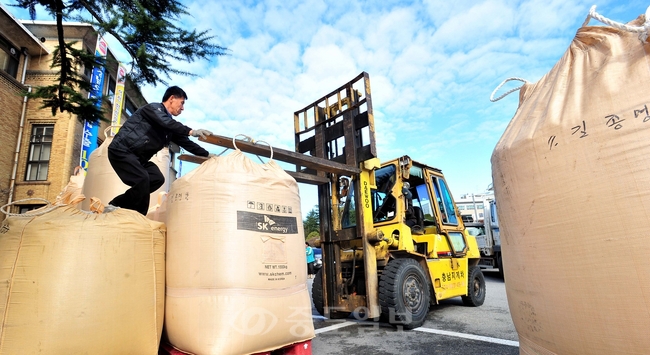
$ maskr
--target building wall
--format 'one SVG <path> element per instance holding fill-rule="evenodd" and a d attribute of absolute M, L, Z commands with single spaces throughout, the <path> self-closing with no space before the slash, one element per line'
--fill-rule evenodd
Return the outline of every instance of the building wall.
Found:
<path fill-rule="evenodd" d="M 68 182 L 70 177 L 80 162 L 81 145 L 83 124 L 73 114 L 56 112 L 53 116 L 51 109 L 41 109 L 42 101 L 29 99 L 26 106 L 25 125 L 22 135 L 14 193 L 12 200 L 16 201 L 31 198 L 38 198 L 53 202 Z M 0 140 L 10 148 L 0 152 L 0 201 L 3 205 L 7 203 L 10 177 L 18 135 L 18 129 L 22 107 L 22 97 L 16 95 L 21 89 L 52 84 L 56 81 L 58 69 L 50 68 L 52 56 L 45 51 L 30 53 L 24 86 L 5 75 L 0 75 L 0 102 L 3 106 L 3 112 L 0 112 Z M 32 127 L 38 124 L 53 124 L 54 128 L 47 180 L 43 181 L 26 181 L 25 176 L 27 167 Z M 66 42 L 77 41 L 77 48 L 84 48 L 90 52 L 94 52 L 97 36 L 89 24 L 69 24 L 65 26 Z M 55 23 L 23 22 L 24 26 L 37 38 L 41 40 L 43 47 L 52 51 L 58 44 Z M 126 95 L 132 95 L 131 101 L 139 106 L 147 103 L 144 99 L 127 81 Z M 32 208 L 44 204 L 39 199 L 13 205 L 11 212 L 19 212 L 21 207 Z M 103 93 L 106 94 L 109 74 L 116 78 L 117 64 L 108 67 Z M 103 122 L 98 131 L 101 144 L 104 138 L 103 131 L 109 125 Z M 104 105 L 108 120 L 111 115 L 111 107 L 108 103 Z M 22 66 L 17 77 L 22 78 Z"/>
<path fill-rule="evenodd" d="M 0 71 L 0 104 L 2 108 L 0 111 L 0 140 L 4 149 L 0 149 L 0 204 L 3 206 L 8 203 L 11 174 L 13 170 L 15 152 L 17 141 L 23 99 L 19 94 L 25 88 L 20 83 L 2 71 Z"/>
<path fill-rule="evenodd" d="M 494 200 L 494 195 L 489 193 L 480 193 L 476 194 L 465 194 L 460 196 L 455 202 L 459 209 L 459 211 L 463 217 L 470 216 L 474 222 L 478 222 L 483 221 L 489 210 L 489 200 Z"/>
<path fill-rule="evenodd" d="M 55 116 L 50 109 L 43 109 L 41 100 L 30 99 L 27 103 L 26 120 L 20 151 L 17 179 L 14 195 L 14 201 L 32 198 L 40 198 L 54 203 L 57 196 L 65 186 L 77 165 L 81 142 L 82 126 L 77 117 L 68 113 L 57 112 Z M 53 124 L 54 128 L 47 179 L 43 181 L 26 181 L 25 177 L 30 146 L 30 140 L 33 126 L 39 124 Z M 49 85 L 57 80 L 56 69 L 50 68 L 52 55 L 44 54 L 33 56 L 29 59 L 25 85 L 34 87 Z M 41 31 L 33 31 L 37 37 L 45 38 L 43 45 L 51 51 L 59 44 L 56 35 L 55 26 L 41 26 Z M 77 45 L 80 49 L 86 39 L 80 34 L 79 28 L 74 28 L 70 37 L 66 41 L 78 41 Z M 18 212 L 20 206 L 44 204 L 42 201 L 32 200 L 14 207 L 14 212 Z M 91 27 L 87 26 L 80 33 L 85 34 L 91 32 Z"/>
<path fill-rule="evenodd" d="M 54 202 L 56 197 L 68 182 L 69 178 L 78 162 L 73 163 L 73 156 L 79 156 L 79 148 L 75 149 L 75 141 L 81 144 L 81 125 L 75 116 L 60 112 L 53 116 L 51 109 L 41 109 L 41 100 L 29 100 L 27 104 L 26 122 L 22 137 L 16 186 L 13 200 L 19 200 L 36 197 Z M 32 127 L 38 124 L 54 124 L 54 131 L 47 180 L 43 181 L 26 181 L 25 176 L 30 145 L 30 139 L 32 132 Z M 26 84 L 31 85 L 43 85 L 51 83 L 55 78 L 54 74 L 28 73 Z M 34 201 L 23 204 L 42 204 L 42 202 Z"/>

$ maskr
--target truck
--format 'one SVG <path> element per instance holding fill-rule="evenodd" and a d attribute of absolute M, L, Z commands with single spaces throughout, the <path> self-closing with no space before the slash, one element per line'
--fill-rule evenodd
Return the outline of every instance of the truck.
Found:
<path fill-rule="evenodd" d="M 369 75 L 363 72 L 351 81 L 294 113 L 295 151 L 248 142 L 237 142 L 237 148 L 248 153 L 267 156 L 295 165 L 295 170 L 287 170 L 298 182 L 317 185 L 320 226 L 320 246 L 322 250 L 322 266 L 316 274 L 312 287 L 312 298 L 318 313 L 329 318 L 345 318 L 353 314 L 365 319 L 384 320 L 393 325 L 409 329 L 422 326 L 431 306 L 449 298 L 460 297 L 466 306 L 481 306 L 486 296 L 485 280 L 479 265 L 481 257 L 476 239 L 467 232 L 441 169 L 415 161 L 406 155 L 381 163 L 377 156 Z M 235 145 L 231 138 L 213 135 L 200 140 L 229 148 Z M 201 161 L 201 157 L 181 156 L 180 160 Z"/>
<path fill-rule="evenodd" d="M 489 206 L 488 212 L 482 222 L 473 222 L 464 224 L 469 234 L 475 237 L 480 251 L 481 257 L 480 266 L 484 268 L 489 268 L 498 269 L 499 277 L 504 277 L 499 226 L 496 205 L 496 201 L 489 198 L 486 202 Z"/>

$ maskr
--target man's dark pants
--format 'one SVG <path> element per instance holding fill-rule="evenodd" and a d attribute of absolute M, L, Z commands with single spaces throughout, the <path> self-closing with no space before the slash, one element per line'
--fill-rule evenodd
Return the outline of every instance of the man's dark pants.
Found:
<path fill-rule="evenodd" d="M 165 180 L 163 175 L 157 166 L 153 162 L 149 161 L 141 163 L 137 156 L 130 152 L 117 149 L 108 148 L 108 155 L 111 165 L 123 183 L 131 187 L 124 193 L 114 198 L 109 204 L 115 206 L 138 211 L 141 215 L 146 215 L 149 207 L 150 198 L 150 194 L 162 186 Z"/>

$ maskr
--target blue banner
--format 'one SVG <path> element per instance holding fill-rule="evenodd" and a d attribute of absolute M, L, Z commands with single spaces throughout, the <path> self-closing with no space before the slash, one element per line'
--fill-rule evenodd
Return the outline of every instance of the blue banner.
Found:
<path fill-rule="evenodd" d="M 97 139 L 99 123 L 94 124 L 84 120 L 84 123 L 81 151 L 80 164 L 84 171 L 87 171 L 88 167 L 88 161 L 91 154 L 97 147 Z M 102 97 L 102 89 L 104 85 L 105 72 L 105 68 L 103 67 L 94 67 L 91 76 L 91 90 L 89 94 L 89 98 Z M 107 54 L 107 43 L 99 36 L 95 53 L 96 57 L 105 57 Z M 98 100 L 97 107 L 101 109 L 102 102 Z"/>

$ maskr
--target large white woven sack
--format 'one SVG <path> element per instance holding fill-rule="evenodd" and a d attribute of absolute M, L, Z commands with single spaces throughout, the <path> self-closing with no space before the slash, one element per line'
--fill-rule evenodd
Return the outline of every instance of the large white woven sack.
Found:
<path fill-rule="evenodd" d="M 120 209 L 110 213 L 100 214 L 87 213 L 72 206 L 48 207 L 18 216 L 11 216 L 4 220 L 0 228 L 0 315 L 3 321 L 0 325 L 0 354 L 157 354 L 163 323 L 164 299 L 164 271 L 165 233 L 164 224 L 148 220 L 135 211 Z"/>
<path fill-rule="evenodd" d="M 165 328 L 171 344 L 184 351 L 199 354 L 242 354 L 262 352 L 312 338 L 314 331 L 311 315 L 311 303 L 306 285 L 306 271 L 305 242 L 297 183 L 273 161 L 263 164 L 255 163 L 238 150 L 226 156 L 211 158 L 194 170 L 173 183 L 167 202 L 168 248 Z"/>
<path fill-rule="evenodd" d="M 88 169 L 83 186 L 82 192 L 87 198 L 81 204 L 81 209 L 86 210 L 90 210 L 90 199 L 94 197 L 100 200 L 103 204 L 107 204 L 115 197 L 125 192 L 130 187 L 123 183 L 112 167 L 108 158 L 108 148 L 113 139 L 113 136 L 108 136 L 105 131 L 106 140 L 100 146 L 91 153 L 88 162 Z M 167 192 L 175 176 L 170 176 L 170 153 L 168 148 L 164 148 L 149 160 L 156 164 L 165 178 L 165 183 L 157 190 L 150 195 L 150 200 L 149 209 L 154 208 L 158 201 L 158 196 L 160 192 Z"/>
<path fill-rule="evenodd" d="M 563 57 L 539 82 L 526 84 L 521 90 L 519 108 L 493 152 L 492 171 L 500 221 L 507 295 L 511 314 L 518 334 L 521 354 L 647 354 L 650 348 L 650 236 L 648 229 L 650 210 L 650 111 L 650 45 L 638 39 L 638 34 L 605 26 L 581 27 Z"/>

